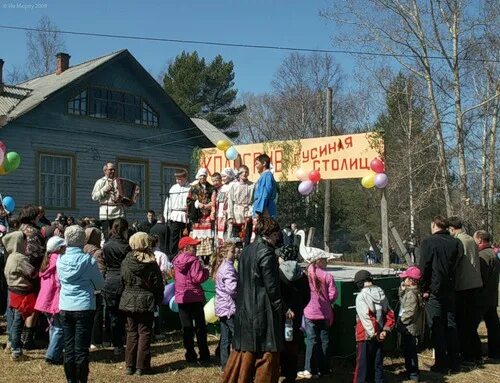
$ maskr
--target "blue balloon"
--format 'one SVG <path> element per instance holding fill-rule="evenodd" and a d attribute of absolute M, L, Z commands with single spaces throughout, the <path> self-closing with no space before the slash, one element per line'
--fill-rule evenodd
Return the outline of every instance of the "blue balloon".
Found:
<path fill-rule="evenodd" d="M 8 213 L 12 213 L 14 210 L 16 205 L 14 199 L 10 196 L 5 196 L 2 201 L 3 205 L 7 211 Z"/>
<path fill-rule="evenodd" d="M 226 150 L 225 155 L 228 160 L 236 160 L 238 156 L 239 153 L 233 145 Z"/>
<path fill-rule="evenodd" d="M 175 301 L 175 297 L 172 297 L 169 302 L 169 308 L 174 312 L 178 313 L 179 311 L 179 309 L 177 303 Z"/>
<path fill-rule="evenodd" d="M 169 305 L 170 301 L 175 294 L 175 284 L 173 281 L 172 283 L 165 285 L 164 290 L 163 299 L 162 303 L 165 305 Z"/>

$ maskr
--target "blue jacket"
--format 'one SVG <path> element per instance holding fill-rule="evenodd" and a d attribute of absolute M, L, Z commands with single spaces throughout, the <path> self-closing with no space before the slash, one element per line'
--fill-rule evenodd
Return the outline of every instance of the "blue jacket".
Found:
<path fill-rule="evenodd" d="M 65 254 L 61 255 L 58 259 L 56 265 L 61 287 L 59 305 L 60 310 L 72 311 L 95 310 L 96 306 L 94 291 L 102 289 L 104 285 L 104 280 L 93 257 L 83 252 L 83 250 L 77 247 L 68 247 Z"/>
<path fill-rule="evenodd" d="M 267 215 L 267 214 L 271 217 L 276 217 L 276 207 L 277 187 L 276 182 L 273 175 L 270 171 L 264 171 L 260 176 L 256 183 L 254 191 L 253 210 L 254 215 L 259 214 Z"/>

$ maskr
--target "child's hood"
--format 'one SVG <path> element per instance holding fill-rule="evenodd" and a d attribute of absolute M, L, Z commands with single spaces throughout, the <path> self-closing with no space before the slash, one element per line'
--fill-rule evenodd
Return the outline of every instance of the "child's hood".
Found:
<path fill-rule="evenodd" d="M 101 232 L 96 228 L 86 228 L 85 231 L 86 240 L 86 244 L 93 245 L 98 248 L 100 248 L 101 240 Z"/>
<path fill-rule="evenodd" d="M 364 294 L 369 296 L 373 302 L 377 304 L 381 304 L 381 303 L 386 297 L 384 292 L 383 289 L 378 286 L 374 285 L 371 286 L 365 287 L 364 287 L 362 291 L 363 293 Z"/>
<path fill-rule="evenodd" d="M 24 253 L 24 236 L 23 232 L 19 231 L 15 231 L 8 234 L 4 237 L 3 236 L 2 241 L 6 250 L 8 255 L 15 253 Z"/>
<path fill-rule="evenodd" d="M 191 267 L 194 261 L 197 261 L 197 256 L 196 258 L 193 254 L 186 252 L 182 252 L 177 255 L 173 260 L 173 264 L 175 268 L 179 270 L 181 273 L 186 274 Z"/>

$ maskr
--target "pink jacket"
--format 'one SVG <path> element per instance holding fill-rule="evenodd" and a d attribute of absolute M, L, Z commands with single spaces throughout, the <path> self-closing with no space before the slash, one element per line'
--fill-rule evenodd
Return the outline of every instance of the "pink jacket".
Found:
<path fill-rule="evenodd" d="M 310 265 L 307 270 L 310 289 L 311 291 L 310 301 L 304 310 L 304 317 L 311 320 L 319 320 L 326 319 L 331 327 L 333 323 L 333 311 L 331 305 L 336 300 L 338 293 L 333 276 L 325 270 L 314 265 Z M 315 275 L 321 282 L 321 288 L 317 291 L 314 283 Z"/>
<path fill-rule="evenodd" d="M 39 273 L 40 281 L 40 290 L 35 305 L 35 309 L 38 311 L 51 314 L 55 314 L 59 312 L 59 302 L 60 286 L 56 268 L 56 264 L 59 254 L 55 253 L 50 254 L 49 264 L 46 270 Z"/>
<path fill-rule="evenodd" d="M 200 302 L 204 302 L 205 300 L 204 293 L 201 284 L 209 278 L 209 271 L 201 265 L 201 259 L 188 252 L 181 252 L 173 259 L 175 286 L 175 302 L 178 304 Z"/>

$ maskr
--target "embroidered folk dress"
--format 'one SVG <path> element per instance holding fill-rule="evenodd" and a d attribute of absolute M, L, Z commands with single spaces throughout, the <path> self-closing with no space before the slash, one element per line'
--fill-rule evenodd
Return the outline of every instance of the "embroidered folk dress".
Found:
<path fill-rule="evenodd" d="M 210 218 L 211 212 L 213 208 L 212 200 L 213 186 L 207 183 L 203 185 L 198 182 L 192 183 L 192 185 L 187 198 L 188 214 L 192 225 L 191 237 L 196 238 L 202 242 L 197 246 L 197 256 L 206 256 L 211 255 L 213 251 L 212 246 L 214 234 L 212 228 L 212 222 Z"/>
<path fill-rule="evenodd" d="M 250 181 L 240 181 L 234 181 L 228 195 L 227 220 L 232 219 L 233 221 L 231 231 L 231 237 L 235 237 L 237 232 L 240 238 L 245 236 L 246 226 L 251 223 L 253 213 L 252 208 L 252 204 L 254 188 L 255 184 Z"/>

